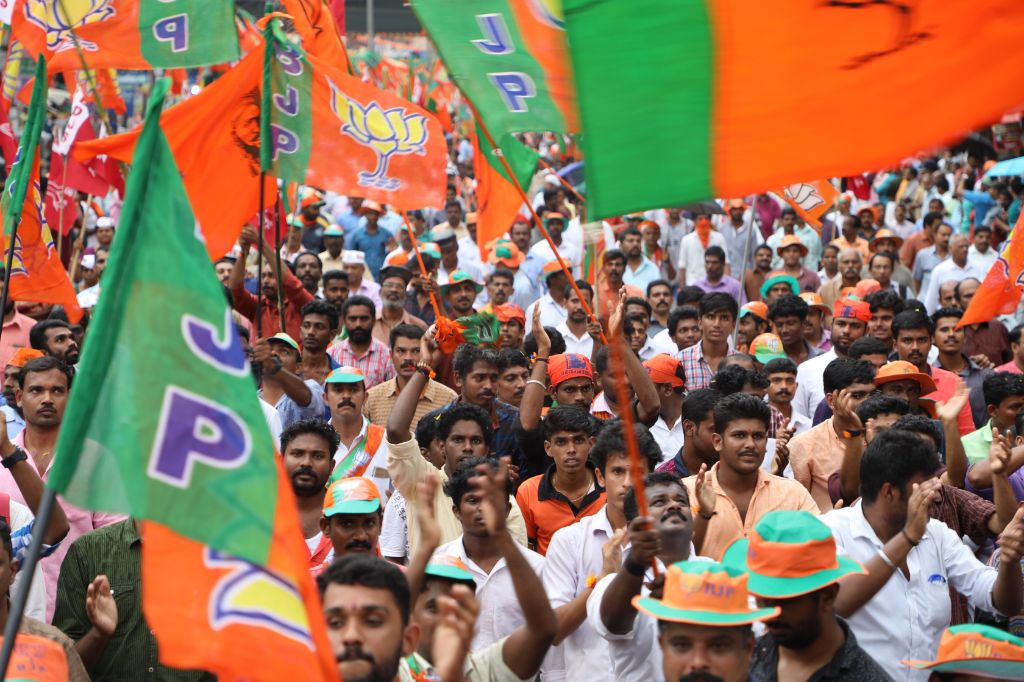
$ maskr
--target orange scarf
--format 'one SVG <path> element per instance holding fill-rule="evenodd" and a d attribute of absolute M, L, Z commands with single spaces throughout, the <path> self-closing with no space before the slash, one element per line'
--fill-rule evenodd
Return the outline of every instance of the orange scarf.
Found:
<path fill-rule="evenodd" d="M 703 249 L 708 247 L 711 231 L 711 224 L 709 219 L 703 217 L 696 220 L 695 230 L 701 242 Z"/>

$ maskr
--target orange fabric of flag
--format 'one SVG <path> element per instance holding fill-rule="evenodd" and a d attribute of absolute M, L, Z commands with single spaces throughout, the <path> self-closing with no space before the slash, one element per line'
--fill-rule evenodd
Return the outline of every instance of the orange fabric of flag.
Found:
<path fill-rule="evenodd" d="M 31 179 L 26 195 L 20 224 L 16 236 L 10 280 L 10 298 L 15 301 L 33 302 L 62 305 L 70 321 L 75 324 L 81 319 L 83 312 L 78 303 L 76 294 L 68 276 L 58 256 L 52 235 L 43 215 L 43 199 L 40 189 L 39 162 L 37 153 L 34 162 Z M 8 246 L 6 239 L 0 236 L 0 249 L 6 254 Z"/>
<path fill-rule="evenodd" d="M 775 193 L 784 198 L 787 202 L 807 224 L 820 231 L 821 227 L 821 219 L 832 207 L 839 194 L 833 185 L 826 179 L 812 182 L 799 183 L 786 186 L 779 190 L 775 190 Z"/>
<path fill-rule="evenodd" d="M 351 64 L 334 17 L 325 0 L 281 0 L 285 10 L 292 17 L 295 28 L 301 37 L 305 49 L 330 65 L 343 69 L 348 73 L 353 73 Z"/>
<path fill-rule="evenodd" d="M 571 62 L 568 52 L 564 24 L 561 11 L 561 2 L 530 0 L 509 0 L 509 4 L 515 16 L 519 31 L 527 50 L 540 65 L 546 76 L 545 80 L 552 99 L 565 120 L 568 130 L 575 131 L 579 129 Z"/>
<path fill-rule="evenodd" d="M 1024 213 L 1018 219 L 1007 243 L 1000 255 L 990 269 L 975 294 L 957 327 L 961 328 L 967 325 L 990 321 L 999 315 L 1009 314 L 1014 312 L 1024 290 Z"/>
<path fill-rule="evenodd" d="M 308 567 L 308 554 L 299 528 L 293 492 L 278 457 L 278 489 L 273 540 L 265 567 L 213 551 L 156 523 L 142 522 L 142 584 L 143 612 L 158 641 L 160 662 L 169 667 L 210 670 L 222 681 L 276 682 L 292 679 L 332 682 L 339 679 L 335 658 L 329 642 L 319 596 Z"/>
<path fill-rule="evenodd" d="M 37 682 L 66 682 L 69 678 L 69 667 L 64 649 L 59 643 L 41 636 L 31 635 L 20 631 L 16 636 L 15 643 L 7 671 L 6 679 L 13 681 L 22 680 Z"/>

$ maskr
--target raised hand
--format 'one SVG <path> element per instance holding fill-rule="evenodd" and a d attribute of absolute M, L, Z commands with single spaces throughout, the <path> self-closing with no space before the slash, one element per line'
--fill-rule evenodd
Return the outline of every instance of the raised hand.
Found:
<path fill-rule="evenodd" d="M 595 343 L 602 343 L 601 334 L 602 336 L 602 328 L 599 322 L 592 319 L 588 321 L 586 329 L 588 335 L 593 339 Z"/>
<path fill-rule="evenodd" d="M 537 356 L 544 358 L 549 357 L 551 348 L 551 342 L 549 337 L 541 322 L 541 314 L 540 305 L 534 306 L 533 317 L 532 333 L 537 344 Z"/>
<path fill-rule="evenodd" d="M 602 554 L 603 560 L 601 577 L 612 574 L 617 572 L 621 566 L 622 560 L 622 546 L 627 532 L 626 528 L 620 528 L 614 532 L 612 536 L 602 545 Z"/>
<path fill-rule="evenodd" d="M 509 510 L 508 495 L 508 477 L 509 457 L 502 457 L 499 461 L 498 469 L 494 471 L 489 464 L 479 464 L 476 469 L 477 475 L 470 479 L 471 486 L 481 498 L 481 506 L 486 528 L 490 535 L 495 536 L 505 531 L 507 516 Z"/>
<path fill-rule="evenodd" d="M 1024 555 L 1024 506 L 1019 506 L 1012 520 L 1000 534 L 998 542 L 1000 549 L 999 562 L 1004 563 L 1017 564 Z"/>
<path fill-rule="evenodd" d="M 419 529 L 421 544 L 435 548 L 441 543 L 441 530 L 435 514 L 434 505 L 434 499 L 439 483 L 435 474 L 429 473 L 426 478 L 418 483 L 416 487 L 417 503 L 415 510 L 415 515 Z"/>
<path fill-rule="evenodd" d="M 108 579 L 106 575 L 98 575 L 87 588 L 86 597 L 86 610 L 90 623 L 102 635 L 110 637 L 116 629 L 118 622 L 118 611 Z"/>
<path fill-rule="evenodd" d="M 617 337 L 621 337 L 623 333 L 624 303 L 627 296 L 625 285 L 619 289 L 618 296 L 618 300 L 609 319 L 608 326 L 610 335 Z"/>
<path fill-rule="evenodd" d="M 707 464 L 702 463 L 695 480 L 695 492 L 699 507 L 693 511 L 707 518 L 715 511 L 716 499 L 716 495 L 711 484 Z"/>
<path fill-rule="evenodd" d="M 936 408 L 936 413 L 939 419 L 944 422 L 956 421 L 961 411 L 967 403 L 969 396 L 969 390 L 963 380 L 958 380 L 954 395 L 947 400 L 942 402 L 938 402 Z"/>
<path fill-rule="evenodd" d="M 858 431 L 863 430 L 863 425 L 860 419 L 856 414 L 852 397 L 848 389 L 841 389 L 836 395 L 833 400 L 833 422 L 838 431 Z"/>
<path fill-rule="evenodd" d="M 436 341 L 437 325 L 433 323 L 426 331 L 421 339 L 421 360 L 429 364 L 430 367 L 436 369 L 443 357 L 443 353 L 440 349 Z"/>
<path fill-rule="evenodd" d="M 939 490 L 942 484 L 936 477 L 918 484 L 914 484 L 908 503 L 906 522 L 903 531 L 911 541 L 918 542 L 923 536 L 928 521 L 930 517 L 929 510 L 932 503 L 940 500 Z"/>
<path fill-rule="evenodd" d="M 1010 440 L 1009 429 L 1006 436 L 997 429 L 992 429 L 992 444 L 989 451 L 988 458 L 991 471 L 993 475 L 1009 475 L 1008 469 L 1011 453 L 1011 445 Z"/>
<path fill-rule="evenodd" d="M 438 598 L 437 603 L 440 614 L 440 619 L 434 631 L 432 646 L 433 658 L 433 665 L 441 680 L 454 682 L 463 680 L 464 661 L 469 651 L 479 610 L 479 604 L 471 590 L 466 585 L 454 585 L 448 594 Z"/>

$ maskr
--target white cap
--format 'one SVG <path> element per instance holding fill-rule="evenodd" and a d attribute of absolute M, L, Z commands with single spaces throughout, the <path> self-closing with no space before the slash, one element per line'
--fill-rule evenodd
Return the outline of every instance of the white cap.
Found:
<path fill-rule="evenodd" d="M 559 185 L 560 183 L 556 175 L 549 173 L 544 176 L 544 182 L 550 184 Z"/>
<path fill-rule="evenodd" d="M 343 250 L 342 261 L 344 265 L 366 265 L 365 256 L 364 252 L 356 250 Z"/>
<path fill-rule="evenodd" d="M 96 264 L 96 256 L 93 254 L 82 255 L 80 262 L 81 266 L 86 269 L 93 269 Z"/>
<path fill-rule="evenodd" d="M 115 228 L 114 220 L 107 216 L 103 216 L 98 218 L 96 222 L 96 228 Z"/>

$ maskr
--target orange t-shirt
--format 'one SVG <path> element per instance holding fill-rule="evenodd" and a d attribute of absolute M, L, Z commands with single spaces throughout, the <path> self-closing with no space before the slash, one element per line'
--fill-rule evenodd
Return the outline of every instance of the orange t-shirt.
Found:
<path fill-rule="evenodd" d="M 551 482 L 554 471 L 553 465 L 546 473 L 529 478 L 521 484 L 516 494 L 516 501 L 524 518 L 529 546 L 543 556 L 553 535 L 557 530 L 575 523 L 581 518 L 592 515 L 602 508 L 606 500 L 606 493 L 594 480 L 594 488 L 583 497 L 578 506 L 573 506 L 567 498 L 555 489 Z"/>

